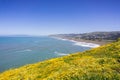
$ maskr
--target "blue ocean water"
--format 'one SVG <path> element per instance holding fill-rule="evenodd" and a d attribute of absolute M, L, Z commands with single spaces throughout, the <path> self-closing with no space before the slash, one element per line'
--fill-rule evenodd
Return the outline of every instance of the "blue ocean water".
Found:
<path fill-rule="evenodd" d="M 26 64 L 29 64 L 41 61 L 52 58 L 57 57 L 64 56 L 68 54 L 80 51 L 82 51 L 90 49 L 89 47 L 85 47 L 74 45 L 74 43 L 69 41 L 61 40 L 48 37 L 0 37 L 0 72 L 2 72 L 11 68 L 14 68 L 22 66 Z"/>

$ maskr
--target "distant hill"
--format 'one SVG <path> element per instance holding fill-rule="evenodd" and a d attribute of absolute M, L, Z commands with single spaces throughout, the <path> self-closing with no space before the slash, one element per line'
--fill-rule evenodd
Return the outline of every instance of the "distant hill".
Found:
<path fill-rule="evenodd" d="M 118 42 L 114 42 L 110 44 L 109 44 L 96 48 L 82 52 L 78 52 L 78 53 L 71 54 L 67 56 L 56 58 L 33 64 L 29 64 L 19 68 L 9 70 L 4 72 L 0 74 L 0 80 L 119 80 L 120 78 L 120 39 Z"/>
<path fill-rule="evenodd" d="M 116 39 L 120 38 L 120 31 L 113 31 L 109 32 L 93 32 L 89 33 L 77 34 L 63 34 L 51 35 L 51 36 L 65 38 L 73 38 L 78 39 L 91 40 L 100 40 L 98 41 L 106 40 L 118 40 Z"/>

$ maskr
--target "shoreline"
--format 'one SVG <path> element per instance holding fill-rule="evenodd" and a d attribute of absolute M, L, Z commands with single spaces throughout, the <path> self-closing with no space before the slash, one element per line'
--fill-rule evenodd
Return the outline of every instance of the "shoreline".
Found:
<path fill-rule="evenodd" d="M 106 40 L 99 41 L 97 40 L 90 40 L 78 39 L 72 38 L 68 37 L 70 38 L 66 37 L 53 37 L 53 38 L 61 40 L 65 40 L 69 41 L 74 42 L 74 45 L 82 46 L 86 47 L 95 48 L 112 42 L 114 41 Z"/>
<path fill-rule="evenodd" d="M 95 41 L 91 40 L 87 40 L 81 39 L 67 38 L 62 38 L 64 39 L 71 40 L 79 42 L 83 42 L 88 43 L 96 44 L 101 46 L 107 44 L 107 43 L 111 43 L 113 41 L 101 41 L 93 40 Z"/>
<path fill-rule="evenodd" d="M 67 38 L 55 37 L 53 37 L 53 38 L 61 40 L 73 42 L 74 44 L 74 45 L 86 47 L 95 48 L 101 46 L 101 45 L 96 43 L 90 42 L 83 40 L 79 40 Z"/>

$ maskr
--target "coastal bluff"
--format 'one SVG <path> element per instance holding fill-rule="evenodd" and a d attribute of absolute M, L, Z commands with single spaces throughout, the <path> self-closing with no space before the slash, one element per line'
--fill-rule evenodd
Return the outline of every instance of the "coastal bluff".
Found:
<path fill-rule="evenodd" d="M 118 40 L 118 41 L 95 48 L 83 52 L 79 52 L 71 54 L 67 56 L 56 58 L 52 58 L 54 59 L 47 60 L 33 64 L 29 64 L 19 68 L 13 69 L 11 69 L 2 73 L 0 73 L 0 80 L 119 80 L 120 78 L 120 40 Z"/>

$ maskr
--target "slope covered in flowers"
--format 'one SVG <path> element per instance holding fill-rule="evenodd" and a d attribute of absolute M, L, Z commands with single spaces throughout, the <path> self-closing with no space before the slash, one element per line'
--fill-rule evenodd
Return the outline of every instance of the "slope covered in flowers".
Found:
<path fill-rule="evenodd" d="M 74 53 L 74 54 L 58 58 L 56 58 L 52 59 L 37 63 L 33 64 L 26 65 L 22 67 L 16 69 L 12 69 L 4 72 L 0 74 L 0 80 L 119 80 L 120 78 L 120 41 L 116 42 L 114 42 L 110 44 L 96 48 L 83 52 Z"/>

